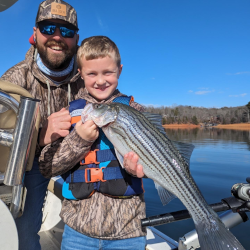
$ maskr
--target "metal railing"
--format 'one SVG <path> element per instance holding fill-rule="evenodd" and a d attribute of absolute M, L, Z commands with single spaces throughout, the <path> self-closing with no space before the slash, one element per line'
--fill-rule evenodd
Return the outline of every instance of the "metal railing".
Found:
<path fill-rule="evenodd" d="M 20 104 L 11 96 L 4 92 L 0 92 L 0 104 L 8 109 L 12 109 L 16 113 L 17 117 L 16 122 L 15 129 L 0 129 L 0 144 L 10 148 L 10 152 L 7 167 L 4 174 L 2 172 L 0 175 L 0 184 L 12 187 L 12 197 L 10 205 L 10 210 L 14 218 L 18 217 L 20 215 L 20 211 L 24 205 L 26 195 L 26 191 L 23 185 L 24 176 L 27 163 L 29 155 L 31 143 L 33 137 L 33 133 L 35 129 L 36 120 L 38 116 L 39 108 L 39 100 L 21 96 Z"/>

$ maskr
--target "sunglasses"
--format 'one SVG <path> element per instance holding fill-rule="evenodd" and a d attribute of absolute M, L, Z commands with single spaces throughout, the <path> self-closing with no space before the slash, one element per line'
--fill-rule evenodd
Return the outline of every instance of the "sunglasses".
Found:
<path fill-rule="evenodd" d="M 57 27 L 58 27 L 62 36 L 62 37 L 67 38 L 73 38 L 75 34 L 76 32 L 77 34 L 77 30 L 72 27 L 72 26 L 70 27 L 66 24 L 55 23 L 46 21 L 42 21 L 42 22 L 37 23 L 37 26 L 42 34 L 51 35 L 53 35 L 55 32 Z"/>

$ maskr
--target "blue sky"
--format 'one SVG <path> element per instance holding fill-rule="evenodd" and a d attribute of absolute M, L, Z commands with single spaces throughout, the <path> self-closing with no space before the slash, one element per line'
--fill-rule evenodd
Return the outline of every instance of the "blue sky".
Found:
<path fill-rule="evenodd" d="M 107 1 L 99 0 L 86 1 L 82 0 L 70 0 L 69 3 L 77 9 L 79 26 L 80 41 L 87 37 L 95 35 L 105 35 L 111 38 L 118 46 L 122 58 L 123 70 L 119 83 L 119 90 L 128 95 L 133 95 L 136 101 L 145 105 L 165 106 L 178 105 L 187 105 L 205 107 L 231 107 L 245 105 L 250 101 L 250 0 L 159 0 L 155 1 L 149 0 L 111 0 Z M 1 32 L 0 45 L 1 49 L 0 76 L 9 68 L 24 59 L 26 53 L 30 46 L 28 40 L 31 34 L 40 0 L 20 0 L 9 9 L 0 13 L 0 26 Z"/>

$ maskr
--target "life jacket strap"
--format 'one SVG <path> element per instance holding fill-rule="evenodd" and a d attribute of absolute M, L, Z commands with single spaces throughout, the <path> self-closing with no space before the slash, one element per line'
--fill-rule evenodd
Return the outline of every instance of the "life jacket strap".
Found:
<path fill-rule="evenodd" d="M 74 124 L 81 120 L 81 116 L 73 116 L 75 117 L 71 117 L 71 124 Z"/>
<path fill-rule="evenodd" d="M 98 182 L 100 181 L 105 182 L 107 181 L 103 179 L 103 174 L 102 169 L 106 168 L 104 167 L 100 168 L 89 168 L 85 169 L 85 182 L 88 183 Z"/>
<path fill-rule="evenodd" d="M 108 149 L 102 150 L 96 149 L 93 151 L 89 151 L 89 152 L 85 158 L 86 159 L 84 159 L 80 161 L 80 165 L 85 165 L 93 163 L 98 164 L 101 162 L 103 162 L 115 160 L 117 159 L 116 157 L 115 150 L 113 149 Z"/>
<path fill-rule="evenodd" d="M 89 151 L 84 160 L 80 161 L 80 165 L 94 164 L 98 164 L 101 162 L 97 162 L 97 156 L 96 152 L 100 150 L 98 149 L 96 149 L 92 151 Z"/>
<path fill-rule="evenodd" d="M 80 182 L 87 183 L 97 182 L 101 181 L 104 182 L 108 180 L 119 179 L 120 179 L 124 178 L 122 172 L 123 170 L 119 166 L 115 167 L 111 167 L 93 168 L 79 169 L 72 174 L 69 175 L 66 179 L 66 183 L 82 183 Z"/>
<path fill-rule="evenodd" d="M 134 102 L 134 97 L 132 96 L 127 97 L 129 96 L 118 96 L 120 97 L 116 97 L 112 102 L 119 103 L 121 103 L 129 106 L 131 103 L 132 102 Z"/>

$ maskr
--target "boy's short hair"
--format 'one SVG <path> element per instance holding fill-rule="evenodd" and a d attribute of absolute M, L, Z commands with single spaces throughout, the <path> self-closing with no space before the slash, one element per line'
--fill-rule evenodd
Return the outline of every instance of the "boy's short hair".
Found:
<path fill-rule="evenodd" d="M 83 40 L 77 52 L 77 60 L 78 68 L 81 68 L 81 60 L 83 56 L 84 56 L 86 60 L 90 60 L 99 58 L 103 58 L 107 56 L 112 57 L 113 57 L 112 53 L 114 52 L 115 56 L 114 60 L 116 61 L 118 67 L 120 67 L 121 63 L 121 59 L 119 51 L 116 45 L 112 40 L 105 36 L 93 36 Z"/>

